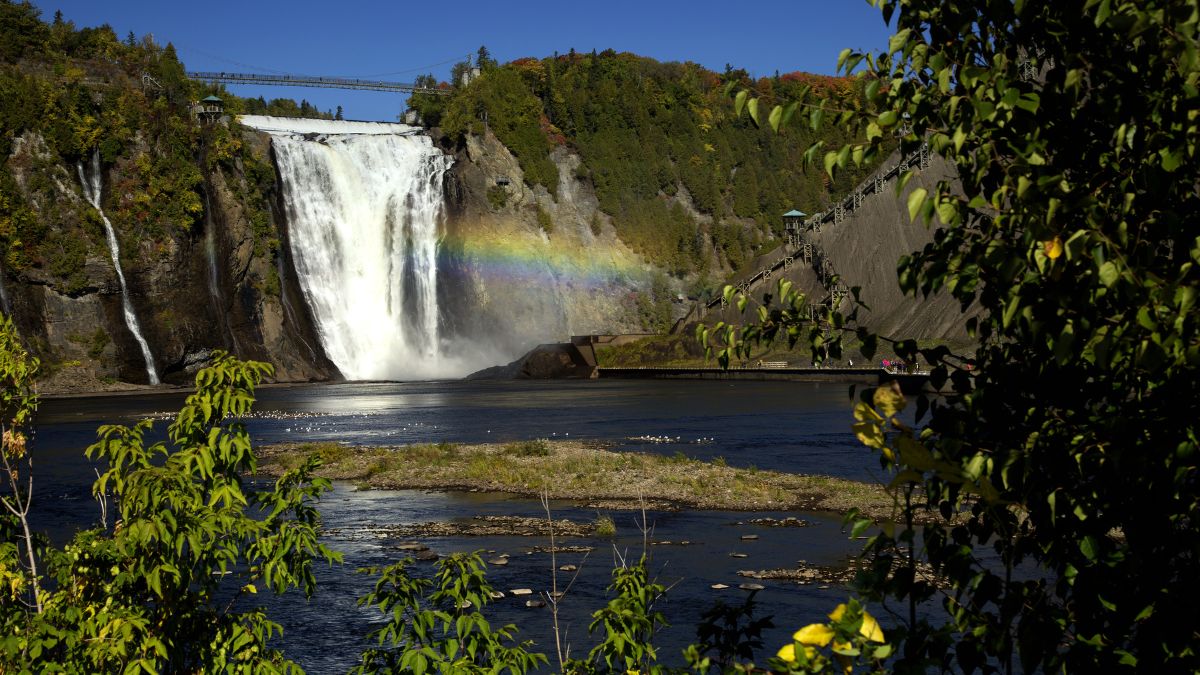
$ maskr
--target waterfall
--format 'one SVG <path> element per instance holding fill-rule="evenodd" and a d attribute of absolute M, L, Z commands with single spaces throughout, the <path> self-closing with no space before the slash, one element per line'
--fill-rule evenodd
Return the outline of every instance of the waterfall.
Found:
<path fill-rule="evenodd" d="M 456 354 L 447 354 L 439 332 L 437 282 L 443 175 L 453 162 L 414 127 L 392 124 L 243 116 L 240 123 L 270 133 L 281 178 L 290 249 L 304 297 L 309 306 L 324 350 L 346 379 L 363 380 L 435 378 L 463 374 L 470 368 Z"/>
<path fill-rule="evenodd" d="M 91 158 L 90 177 L 81 162 L 76 166 L 85 197 L 98 212 L 103 223 L 110 252 L 121 290 L 125 322 L 141 349 L 145 362 L 150 384 L 156 385 L 160 383 L 150 348 L 141 332 L 137 317 L 129 297 L 127 285 L 121 266 L 119 244 L 112 225 L 101 207 L 102 182 L 99 151 L 95 150 Z"/>
<path fill-rule="evenodd" d="M 4 269 L 0 266 L 0 309 L 5 314 L 11 317 L 13 313 L 11 301 L 8 294 L 4 279 L 5 274 Z"/>

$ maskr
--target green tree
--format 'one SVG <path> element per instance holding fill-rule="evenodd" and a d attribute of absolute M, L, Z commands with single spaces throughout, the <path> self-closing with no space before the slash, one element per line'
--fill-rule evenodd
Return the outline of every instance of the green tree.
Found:
<path fill-rule="evenodd" d="M 515 643 L 516 628 L 513 624 L 494 629 L 481 612 L 492 600 L 493 589 L 486 579 L 483 562 L 477 554 L 456 554 L 438 561 L 433 579 L 411 576 L 408 569 L 413 559 L 407 559 L 386 568 L 361 570 L 379 576 L 374 591 L 360 599 L 360 606 L 375 607 L 390 618 L 386 624 L 371 633 L 380 646 L 365 651 L 353 672 L 365 675 L 379 673 L 494 673 L 507 672 L 520 675 L 548 662 L 545 655 L 528 651 L 532 642 Z"/>
<path fill-rule="evenodd" d="M 957 167 L 958 179 L 907 196 L 909 217 L 938 227 L 932 243 L 899 261 L 898 282 L 911 294 L 947 293 L 983 313 L 964 322 L 976 339 L 974 353 L 959 355 L 901 340 L 892 345 L 899 356 L 930 363 L 933 383 L 949 395 L 917 399 L 919 430 L 895 417 L 907 401 L 890 388 L 868 392 L 856 411 L 856 432 L 893 474 L 901 528 L 886 527 L 867 544 L 873 567 L 862 581 L 869 596 L 907 604 L 896 670 L 977 669 L 1083 672 L 1184 672 L 1199 669 L 1196 552 L 1200 549 L 1196 386 L 1200 352 L 1198 194 L 1200 119 L 1200 56 L 1197 5 L 1190 0 L 1074 0 L 995 2 L 956 0 L 875 0 L 896 32 L 882 54 L 844 52 L 839 62 L 848 73 L 865 66 L 864 109 L 842 113 L 839 120 L 867 140 L 838 148 L 815 143 L 807 154 L 831 175 L 883 155 L 885 140 L 899 134 L 905 153 L 924 142 Z M 843 335 L 855 328 L 869 358 L 879 338 L 855 323 L 855 312 L 826 317 L 839 330 L 828 336 L 808 322 L 803 300 L 784 286 L 781 303 L 723 346 L 725 358 L 759 338 L 810 339 L 815 356 L 840 356 Z M 930 580 L 915 573 L 920 557 L 949 585 L 942 623 L 919 619 L 917 605 L 941 595 Z M 808 102 L 761 111 L 774 127 Z M 934 519 L 918 532 L 912 524 L 919 516 Z"/>
<path fill-rule="evenodd" d="M 80 533 L 61 550 L 45 546 L 38 552 L 48 571 L 41 576 L 31 562 L 24 566 L 14 546 L 0 546 L 0 629 L 0 668 L 7 672 L 68 672 L 298 672 L 298 668 L 267 642 L 282 629 L 252 602 L 260 584 L 279 595 L 292 588 L 311 596 L 314 590 L 313 559 L 341 560 L 317 540 L 319 517 L 312 504 L 328 486 L 327 480 L 310 478 L 316 464 L 311 461 L 279 478 L 272 488 L 252 493 L 243 487 L 244 475 L 254 471 L 256 461 L 240 418 L 249 413 L 255 387 L 271 367 L 218 354 L 213 365 L 197 374 L 195 390 L 168 428 L 169 442 L 144 443 L 152 422 L 100 428 L 100 440 L 86 452 L 109 465 L 92 488 L 101 505 L 100 526 Z M 3 320 L 0 359 L 5 366 L 5 404 L 24 391 L 10 375 L 26 359 L 11 339 L 11 324 Z M 5 443 L 5 458 L 15 454 L 13 443 Z"/>
<path fill-rule="evenodd" d="M 475 65 L 483 71 L 491 69 L 498 65 L 496 60 L 492 58 L 489 51 L 486 47 L 481 45 L 477 52 Z"/>

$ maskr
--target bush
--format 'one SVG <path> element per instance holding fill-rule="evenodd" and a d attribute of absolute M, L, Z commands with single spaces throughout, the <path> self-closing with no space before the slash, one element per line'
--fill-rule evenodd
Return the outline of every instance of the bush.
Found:
<path fill-rule="evenodd" d="M 539 205 L 536 205 L 536 216 L 538 224 L 545 234 L 549 235 L 553 233 L 555 228 L 555 225 L 551 216 L 546 210 Z"/>
<path fill-rule="evenodd" d="M 610 538 L 615 536 L 617 529 L 613 519 L 609 514 L 598 515 L 594 523 L 594 536 Z"/>

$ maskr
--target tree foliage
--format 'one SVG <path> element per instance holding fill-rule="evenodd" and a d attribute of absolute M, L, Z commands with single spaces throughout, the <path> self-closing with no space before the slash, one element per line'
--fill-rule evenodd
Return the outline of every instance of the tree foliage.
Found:
<path fill-rule="evenodd" d="M 103 256 L 104 235 L 82 200 L 65 199 L 62 191 L 77 182 L 76 165 L 99 153 L 105 177 L 104 208 L 117 231 L 123 254 L 132 261 L 152 251 L 170 251 L 169 241 L 185 240 L 202 218 L 204 171 L 220 161 L 229 167 L 251 156 L 235 132 L 223 124 L 200 126 L 191 114 L 189 103 L 210 94 L 219 94 L 229 114 L 251 113 L 332 118 L 305 101 L 244 99 L 189 78 L 172 45 L 160 46 L 149 38 L 120 41 L 109 25 L 82 29 L 59 15 L 51 25 L 41 22 L 38 10 L 27 2 L 0 1 L 0 158 L 0 250 L 5 270 L 57 285 L 60 292 L 76 294 L 85 290 L 89 281 L 83 267 L 89 255 Z M 257 231 L 266 211 L 251 206 Z M 13 152 L 23 142 L 23 152 Z"/>
<path fill-rule="evenodd" d="M 61 550 L 45 545 L 37 553 L 48 569 L 44 576 L 21 562 L 12 547 L 0 547 L 0 571 L 6 582 L 0 592 L 0 662 L 5 672 L 65 672 L 295 672 L 300 670 L 267 642 L 282 629 L 252 602 L 259 586 L 278 594 L 295 588 L 310 596 L 315 589 L 312 562 L 320 557 L 332 562 L 341 558 L 317 541 L 319 518 L 313 504 L 329 483 L 312 477 L 313 461 L 283 475 L 269 490 L 246 490 L 244 475 L 254 471 L 256 461 L 240 418 L 250 411 L 254 388 L 271 367 L 218 354 L 213 365 L 197 374 L 196 387 L 168 429 L 169 442 L 145 443 L 152 422 L 100 428 L 100 440 L 86 451 L 109 466 L 92 488 L 102 505 L 100 526 L 81 532 Z M 26 599 L 29 592 L 37 593 L 36 603 Z"/>
<path fill-rule="evenodd" d="M 847 189 L 870 167 L 840 176 L 829 186 L 819 177 L 789 170 L 802 162 L 801 146 L 819 138 L 835 144 L 849 139 L 839 127 L 820 119 L 782 140 L 729 112 L 722 95 L 727 82 L 753 86 L 767 102 L 806 92 L 836 108 L 859 105 L 862 89 L 850 79 L 796 74 L 753 81 L 742 71 L 729 70 L 724 78 L 693 63 L 663 63 L 609 50 L 587 55 L 573 53 L 544 59 L 526 58 L 486 69 L 481 77 L 446 101 L 442 127 L 456 140 L 466 133 L 483 133 L 485 113 L 488 126 L 519 159 L 527 182 L 556 193 L 560 176 L 548 154 L 557 146 L 567 146 L 579 153 L 583 163 L 570 179 L 590 182 L 623 242 L 678 276 L 709 273 L 709 259 L 735 268 L 754 255 L 754 249 L 781 235 L 780 214 L 792 208 L 819 211 L 829 200 L 828 188 Z M 413 96 L 414 106 L 435 104 Z M 701 215 L 699 219 L 683 205 L 693 206 Z"/>
<path fill-rule="evenodd" d="M 944 396 L 916 400 L 921 428 L 910 428 L 895 415 L 907 402 L 888 388 L 866 393 L 856 412 L 856 432 L 892 473 L 902 528 L 885 527 L 866 547 L 875 565 L 863 581 L 870 596 L 907 605 L 897 671 L 937 666 L 972 670 L 1098 672 L 1185 672 L 1199 668 L 1195 611 L 1200 592 L 1194 570 L 1200 543 L 1195 390 L 1200 354 L 1198 195 L 1200 79 L 1196 2 L 1185 0 L 1085 0 L 1061 1 L 875 0 L 896 31 L 884 53 L 843 52 L 840 65 L 849 73 L 865 65 L 867 106 L 839 120 L 866 139 L 840 148 L 814 145 L 808 153 L 832 174 L 883 155 L 885 140 L 899 134 L 904 152 L 924 141 L 957 167 L 958 181 L 911 191 L 906 205 L 911 219 L 937 227 L 931 244 L 898 261 L 898 283 L 910 294 L 947 293 L 984 313 L 966 322 L 976 340 L 974 354 L 957 355 L 903 341 L 893 345 L 902 358 L 926 360 Z M 754 339 L 809 336 L 819 354 L 840 354 L 842 336 L 857 328 L 869 359 L 876 340 L 849 315 L 829 317 L 835 332 L 814 331 L 790 290 L 782 289 L 783 302 L 730 342 L 735 352 Z M 944 623 L 919 618 L 917 606 L 940 595 L 932 583 L 914 574 L 921 557 L 950 585 Z M 918 514 L 939 520 L 918 532 L 910 526 Z M 774 125 L 788 110 L 783 106 L 768 117 Z"/>
<path fill-rule="evenodd" d="M 487 582 L 482 559 L 476 554 L 454 554 L 437 562 L 433 580 L 414 576 L 408 571 L 413 559 L 407 559 L 383 569 L 362 570 L 378 576 L 374 591 L 360 599 L 359 605 L 374 607 L 389 618 L 386 624 L 372 632 L 379 646 L 365 651 L 353 672 L 361 674 L 392 673 L 497 673 L 505 671 L 520 675 L 547 663 L 546 655 L 529 651 L 532 642 L 515 643 L 516 627 L 511 624 L 494 629 L 484 616 L 483 610 L 492 600 L 493 587 Z"/>

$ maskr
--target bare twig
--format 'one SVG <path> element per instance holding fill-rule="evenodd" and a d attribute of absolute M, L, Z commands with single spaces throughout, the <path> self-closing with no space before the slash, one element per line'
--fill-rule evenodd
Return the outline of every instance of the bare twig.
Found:
<path fill-rule="evenodd" d="M 37 565 L 33 547 L 33 537 L 28 518 L 33 490 L 32 457 L 26 449 L 23 453 L 27 464 L 27 473 L 24 500 L 22 494 L 18 471 L 13 468 L 9 458 L 10 444 L 14 446 L 25 442 L 17 431 L 4 424 L 0 424 L 0 435 L 3 445 L 0 449 L 0 455 L 3 459 L 5 476 L 10 486 L 12 492 L 11 496 L 0 496 L 0 502 L 20 521 L 25 547 L 33 604 L 39 614 L 43 611 Z"/>
<path fill-rule="evenodd" d="M 101 513 L 101 525 L 103 530 L 107 531 L 107 513 L 108 509 L 106 492 L 100 492 L 95 495 L 99 505 Z M 93 469 L 98 481 L 100 480 L 101 476 L 97 468 Z"/>
<path fill-rule="evenodd" d="M 544 489 L 540 498 L 544 510 L 547 516 L 547 520 L 550 543 L 551 574 L 552 588 L 547 601 L 551 607 L 553 630 L 555 640 L 556 652 L 560 666 L 560 672 L 565 672 L 566 653 L 564 650 L 559 621 L 558 603 L 557 566 L 556 545 L 553 520 L 549 502 L 548 491 Z"/>

